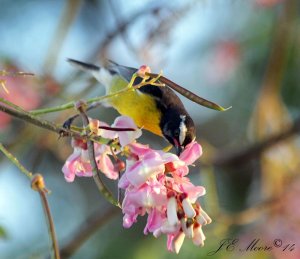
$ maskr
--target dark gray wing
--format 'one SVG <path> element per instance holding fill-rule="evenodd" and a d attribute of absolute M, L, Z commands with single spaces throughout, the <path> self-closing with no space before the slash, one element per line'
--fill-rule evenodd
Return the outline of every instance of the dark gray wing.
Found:
<path fill-rule="evenodd" d="M 109 59 L 105 65 L 105 68 L 109 70 L 111 74 L 117 74 L 124 78 L 127 82 L 130 82 L 131 79 L 134 74 L 135 73 L 136 73 L 138 69 L 130 67 L 128 67 L 120 65 L 113 61 L 110 60 Z"/>

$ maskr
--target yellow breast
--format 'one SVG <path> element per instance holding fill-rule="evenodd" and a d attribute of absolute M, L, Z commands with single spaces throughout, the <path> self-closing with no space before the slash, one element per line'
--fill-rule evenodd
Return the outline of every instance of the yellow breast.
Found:
<path fill-rule="evenodd" d="M 143 93 L 137 90 L 131 91 L 123 93 L 115 97 L 109 99 L 109 102 L 120 114 L 128 116 L 132 118 L 137 126 L 145 129 L 157 135 L 163 136 L 159 125 L 161 117 L 161 112 L 157 109 L 155 100 L 149 95 Z M 115 87 L 110 89 L 110 93 L 112 93 L 120 90 L 120 87 Z"/>

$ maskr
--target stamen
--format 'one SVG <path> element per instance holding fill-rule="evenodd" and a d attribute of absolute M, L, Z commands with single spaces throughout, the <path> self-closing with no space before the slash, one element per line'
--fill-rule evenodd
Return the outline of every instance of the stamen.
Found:
<path fill-rule="evenodd" d="M 209 224 L 213 221 L 212 220 L 206 212 L 202 209 L 201 210 L 200 214 L 203 216 L 207 223 L 205 224 Z"/>
<path fill-rule="evenodd" d="M 175 197 L 173 196 L 168 199 L 167 206 L 167 218 L 170 225 L 173 226 L 177 224 L 178 223 L 177 210 L 177 202 Z"/>
<path fill-rule="evenodd" d="M 191 219 L 187 219 L 183 218 L 180 220 L 182 229 L 185 234 L 188 238 L 193 238 L 194 235 L 193 230 L 194 226 L 193 225 L 193 220 Z"/>
<path fill-rule="evenodd" d="M 182 199 L 182 203 L 183 209 L 185 213 L 188 218 L 194 218 L 196 216 L 196 212 L 193 207 L 189 198 L 188 197 L 184 197 L 186 198 Z"/>

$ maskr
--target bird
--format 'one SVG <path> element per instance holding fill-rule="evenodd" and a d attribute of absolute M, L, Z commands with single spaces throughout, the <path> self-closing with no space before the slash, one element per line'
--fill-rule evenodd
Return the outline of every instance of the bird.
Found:
<path fill-rule="evenodd" d="M 108 98 L 106 105 L 114 108 L 122 115 L 130 116 L 138 127 L 139 127 L 165 138 L 175 149 L 177 155 L 180 155 L 187 145 L 196 140 L 196 129 L 193 120 L 185 108 L 182 102 L 173 90 L 168 87 L 154 85 L 149 83 L 135 89 L 135 91 L 125 91 L 121 94 Z M 115 62 L 108 60 L 104 66 L 99 66 L 68 58 L 67 61 L 79 69 L 90 73 L 105 87 L 106 95 L 110 95 L 126 88 L 133 77 L 140 69 L 120 65 Z M 142 77 L 136 77 L 133 83 L 133 86 L 138 84 L 142 81 Z M 142 68 L 148 70 L 149 66 L 142 66 Z"/>

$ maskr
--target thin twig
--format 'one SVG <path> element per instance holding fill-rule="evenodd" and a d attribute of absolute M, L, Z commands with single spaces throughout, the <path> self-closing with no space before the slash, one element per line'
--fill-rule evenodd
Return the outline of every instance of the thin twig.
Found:
<path fill-rule="evenodd" d="M 60 258 L 58 241 L 57 240 L 56 235 L 55 228 L 49 205 L 45 192 L 41 191 L 39 191 L 39 192 L 43 206 L 45 213 L 47 221 L 51 239 L 52 241 L 52 246 L 55 258 L 58 259 Z"/>
<path fill-rule="evenodd" d="M 96 143 L 107 144 L 110 140 L 103 138 L 100 137 L 94 138 L 94 136 L 83 136 L 78 129 L 77 131 L 74 130 L 65 128 L 61 126 L 59 126 L 51 122 L 32 115 L 31 113 L 24 111 L 18 111 L 2 105 L 0 103 L 0 111 L 2 111 L 8 114 L 24 121 L 45 129 L 58 133 L 61 137 L 67 137 L 65 136 L 73 137 L 81 139 L 88 139 L 98 142 Z M 1 103 L 1 99 L 0 97 L 0 101 Z"/>
<path fill-rule="evenodd" d="M 99 190 L 106 198 L 109 202 L 116 206 L 119 206 L 118 202 L 114 199 L 112 194 L 109 190 L 105 185 L 100 176 L 100 171 L 99 171 L 95 157 L 94 143 L 93 141 L 88 139 L 87 141 L 87 145 L 89 157 L 92 168 L 93 174 L 93 178 Z M 90 131 L 88 125 L 89 127 L 89 120 L 84 110 L 84 104 L 80 103 L 77 107 L 79 108 L 77 108 L 80 113 L 83 124 L 84 127 L 86 131 L 86 135 L 89 136 Z"/>
<path fill-rule="evenodd" d="M 0 102 L 1 102 L 8 106 L 9 107 L 14 109 L 20 112 L 27 112 L 23 109 L 21 109 L 23 108 L 3 98 L 0 98 Z"/>
<path fill-rule="evenodd" d="M 50 238 L 52 242 L 52 245 L 55 258 L 58 259 L 60 258 L 58 244 L 56 236 L 55 231 L 54 223 L 51 215 L 50 208 L 47 199 L 46 195 L 49 191 L 46 189 L 42 175 L 38 174 L 34 175 L 29 171 L 20 163 L 16 157 L 14 157 L 0 142 L 0 149 L 3 153 L 12 163 L 18 167 L 20 171 L 26 175 L 31 181 L 31 185 L 32 189 L 38 191 L 40 195 L 42 203 L 45 213 L 47 220 L 47 226 L 48 224 Z"/>
<path fill-rule="evenodd" d="M 38 109 L 30 111 L 30 114 L 35 115 L 45 114 L 55 112 L 61 111 L 74 108 L 74 101 L 61 105 L 53 107 L 47 108 Z M 103 96 L 91 98 L 87 100 L 86 101 L 87 104 L 92 104 L 96 102 L 101 102 L 107 99 L 119 96 L 121 94 L 123 94 L 127 92 L 135 90 L 132 88 L 126 88 L 117 92 Z"/>
<path fill-rule="evenodd" d="M 23 173 L 31 180 L 33 176 L 32 172 L 28 171 L 18 160 L 18 159 L 11 154 L 2 144 L 1 142 L 0 145 L 0 150 L 14 165 L 18 167 L 21 172 Z"/>
<path fill-rule="evenodd" d="M 108 1 L 110 8 L 112 12 L 112 13 L 117 25 L 116 28 L 118 29 L 122 28 L 121 13 L 115 7 L 115 2 L 111 1 Z M 130 50 L 132 54 L 136 55 L 137 53 L 137 52 L 133 44 L 130 40 L 126 34 L 126 30 L 120 30 L 120 34 L 124 42 L 127 46 L 129 50 Z"/>
<path fill-rule="evenodd" d="M 16 72 L 12 71 L 0 70 L 0 76 L 11 77 L 26 76 L 34 76 L 34 74 L 29 72 L 25 72 L 19 71 Z"/>
<path fill-rule="evenodd" d="M 60 259 L 59 248 L 59 247 L 56 236 L 55 228 L 48 201 L 46 195 L 49 191 L 46 189 L 43 177 L 39 174 L 37 174 L 33 176 L 33 178 L 31 184 L 32 189 L 38 192 L 40 196 L 41 200 L 44 210 L 47 221 L 47 223 L 49 231 L 50 238 L 52 242 L 52 247 L 55 259 Z"/>
<path fill-rule="evenodd" d="M 99 54 L 100 58 L 104 57 L 107 49 L 110 44 L 120 33 L 122 34 L 135 22 L 142 17 L 143 17 L 148 14 L 155 14 L 161 10 L 166 8 L 163 6 L 147 6 L 143 9 L 141 9 L 134 13 L 127 19 L 125 20 L 121 23 L 113 30 L 107 34 L 104 38 L 105 40 L 102 42 L 100 44 L 96 49 L 99 49 Z"/>
<path fill-rule="evenodd" d="M 118 175 L 118 183 L 119 183 L 121 176 L 121 171 L 123 171 L 124 170 L 126 165 L 125 164 L 123 161 L 118 158 L 113 149 L 111 145 L 110 147 L 110 151 L 114 160 L 115 164 L 115 167 L 117 167 Z M 117 201 L 119 205 L 120 208 L 121 206 L 122 195 L 121 190 L 118 186 Z"/>
<path fill-rule="evenodd" d="M 149 81 L 147 81 L 143 80 L 142 82 L 138 84 L 133 86 L 134 81 L 138 75 L 134 74 L 131 80 L 125 88 L 119 91 L 103 96 L 91 98 L 85 101 L 88 104 L 94 104 L 102 102 L 108 99 L 115 98 L 119 96 L 128 92 L 134 91 L 139 88 L 145 85 L 150 84 L 160 86 L 162 86 L 162 84 L 156 83 L 154 82 L 158 80 L 161 75 L 162 74 L 159 74 L 154 78 Z M 74 108 L 74 101 L 58 106 L 48 108 L 44 108 L 40 109 L 32 110 L 29 113 L 32 115 L 37 115 L 44 114 L 61 111 L 69 109 Z"/>

